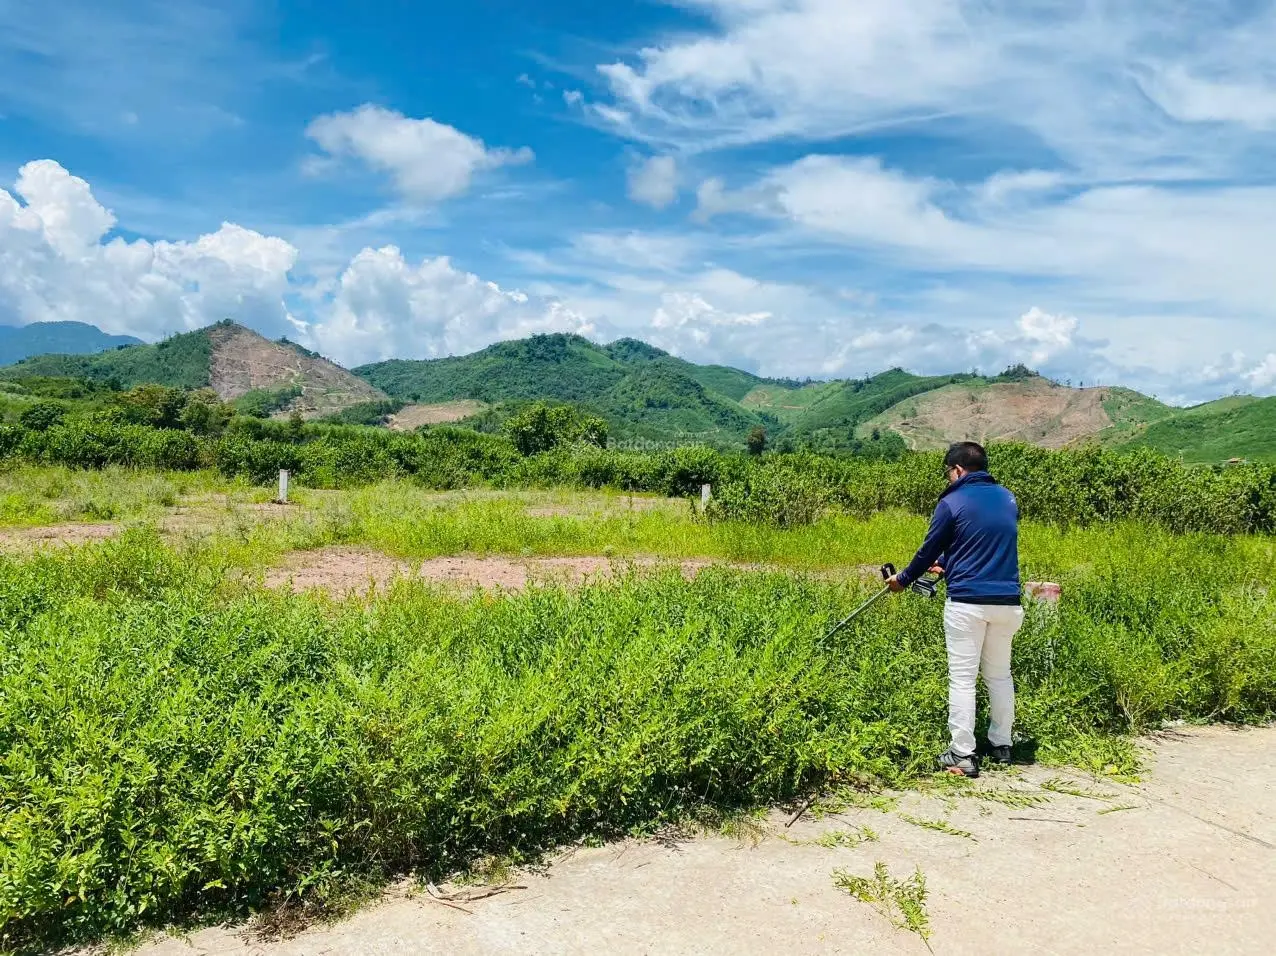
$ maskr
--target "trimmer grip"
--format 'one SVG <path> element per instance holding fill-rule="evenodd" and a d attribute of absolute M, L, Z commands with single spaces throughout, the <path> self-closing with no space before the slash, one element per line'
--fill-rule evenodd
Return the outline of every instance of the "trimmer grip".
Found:
<path fill-rule="evenodd" d="M 883 580 L 888 580 L 896 575 L 896 569 L 894 565 L 889 563 L 883 565 L 880 570 Z"/>
<path fill-rule="evenodd" d="M 919 579 L 911 584 L 910 588 L 916 592 L 930 598 L 936 597 L 937 589 L 937 581 L 928 579 Z"/>

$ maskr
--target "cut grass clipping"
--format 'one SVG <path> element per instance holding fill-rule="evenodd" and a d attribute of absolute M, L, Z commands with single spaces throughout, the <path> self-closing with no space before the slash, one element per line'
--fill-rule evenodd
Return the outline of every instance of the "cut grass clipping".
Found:
<path fill-rule="evenodd" d="M 1116 799 L 1117 795 L 1073 784 L 1059 777 L 1052 777 L 1041 784 L 1042 789 L 1055 793 L 1103 802 L 1110 802 Z"/>
<path fill-rule="evenodd" d="M 843 869 L 833 870 L 834 884 L 858 900 L 872 906 L 895 926 L 918 934 L 925 942 L 932 936 L 925 906 L 927 895 L 925 876 L 919 867 L 908 879 L 900 880 L 892 876 L 885 862 L 877 861 L 872 878 L 854 875 Z"/>
<path fill-rule="evenodd" d="M 866 826 L 858 826 L 848 829 L 829 831 L 812 840 L 794 840 L 786 838 L 791 844 L 806 846 L 818 846 L 830 849 L 845 848 L 854 848 L 867 842 L 877 842 L 879 838 L 878 834 L 872 829 Z"/>
<path fill-rule="evenodd" d="M 898 815 L 906 822 L 918 827 L 978 842 L 971 832 L 957 828 L 944 820 L 936 820 L 920 818 L 902 813 Z"/>

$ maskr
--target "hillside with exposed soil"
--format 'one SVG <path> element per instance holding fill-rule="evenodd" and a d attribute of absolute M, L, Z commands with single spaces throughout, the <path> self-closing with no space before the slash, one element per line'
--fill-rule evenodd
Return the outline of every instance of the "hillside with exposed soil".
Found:
<path fill-rule="evenodd" d="M 994 377 L 968 373 L 921 376 L 896 368 L 862 379 L 820 381 L 765 378 L 726 366 L 698 365 L 632 338 L 601 345 L 575 335 L 553 334 L 497 343 L 472 354 L 429 360 L 389 360 L 349 371 L 288 340 L 271 341 L 230 320 L 151 344 L 117 348 L 95 354 L 48 354 L 30 357 L 0 369 L 0 392 L 21 397 L 0 414 L 14 419 L 24 404 L 46 394 L 58 398 L 81 382 L 118 391 L 149 383 L 184 389 L 213 388 L 241 414 L 286 417 L 295 412 L 312 419 L 336 415 L 346 424 L 384 425 L 399 431 L 444 424 L 493 432 L 529 401 L 569 402 L 607 421 L 612 440 L 661 442 L 668 446 L 692 443 L 740 450 L 749 434 L 762 429 L 768 449 L 781 452 L 802 450 L 893 458 L 906 451 L 942 448 L 953 440 L 1018 441 L 1054 448 L 1091 444 L 1109 448 L 1146 447 L 1192 462 L 1218 464 L 1240 459 L 1276 460 L 1276 398 L 1232 397 L 1190 408 L 1176 408 L 1122 386 L 1071 389 L 1018 365 Z"/>
<path fill-rule="evenodd" d="M 224 402 L 242 400 L 285 418 L 295 410 L 307 418 L 322 417 L 362 403 L 385 401 L 388 397 L 376 387 L 317 354 L 285 340 L 272 341 L 237 323 L 225 320 L 207 328 L 176 335 L 155 344 L 137 344 L 94 354 L 71 355 L 47 354 L 24 359 L 3 369 L 3 378 L 17 382 L 48 377 L 90 380 L 125 389 L 144 384 L 155 384 L 182 389 L 212 388 Z"/>
<path fill-rule="evenodd" d="M 212 347 L 209 373 L 211 386 L 224 401 L 233 401 L 255 391 L 279 392 L 291 389 L 300 389 L 300 394 L 290 400 L 277 414 L 288 415 L 296 411 L 307 417 L 321 417 L 357 404 L 384 400 L 386 396 L 381 391 L 332 362 L 290 344 L 271 341 L 244 327 L 233 323 L 223 323 L 206 330 Z"/>
<path fill-rule="evenodd" d="M 864 437 L 875 431 L 891 430 L 900 434 L 911 449 L 920 450 L 941 448 L 954 441 L 1020 441 L 1051 448 L 1060 448 L 1083 443 L 1110 431 L 1135 427 L 1156 419 L 1162 406 L 1122 402 L 1124 390 L 1105 388 L 1070 388 L 1039 377 L 1022 381 L 995 383 L 974 380 L 946 386 L 907 399 L 860 425 L 858 432 Z"/>

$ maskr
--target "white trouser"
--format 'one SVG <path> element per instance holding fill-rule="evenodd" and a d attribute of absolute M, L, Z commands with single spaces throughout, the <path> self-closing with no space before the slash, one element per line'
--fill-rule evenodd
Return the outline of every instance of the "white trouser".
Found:
<path fill-rule="evenodd" d="M 1022 624 L 1024 613 L 1020 606 L 964 604 L 948 601 L 945 608 L 944 620 L 949 672 L 949 725 L 954 753 L 965 756 L 975 754 L 976 680 L 981 669 L 990 699 L 989 743 L 995 746 L 1010 746 L 1015 703 L 1011 664 L 1012 639 Z"/>

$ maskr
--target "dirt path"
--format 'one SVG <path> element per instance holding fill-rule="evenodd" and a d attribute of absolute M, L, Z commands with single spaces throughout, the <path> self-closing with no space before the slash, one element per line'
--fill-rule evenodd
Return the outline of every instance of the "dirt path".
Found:
<path fill-rule="evenodd" d="M 833 886 L 834 868 L 871 876 L 876 861 L 884 861 L 896 877 L 907 877 L 918 866 L 926 876 L 933 952 L 982 954 L 1269 953 L 1276 916 L 1276 728 L 1240 731 L 1205 727 L 1150 739 L 1153 768 L 1145 783 L 1130 788 L 1068 776 L 1073 786 L 1107 793 L 1106 801 L 1050 792 L 1046 805 L 1014 808 L 991 800 L 906 794 L 894 810 L 860 809 L 814 819 L 809 813 L 786 830 L 787 815 L 773 814 L 756 846 L 715 837 L 672 843 L 634 842 L 566 853 L 543 874 L 518 877 L 526 887 L 451 909 L 406 886 L 338 924 L 317 926 L 288 941 L 258 942 L 244 928 L 216 928 L 150 943 L 138 951 L 146 956 L 377 954 L 621 954 L 927 953 L 925 944 Z M 1057 773 L 1030 767 L 1019 775 L 984 774 L 980 789 L 1041 791 Z M 813 845 L 821 835 L 870 826 L 880 839 L 851 848 Z M 971 837 L 934 832 L 903 818 L 945 820 Z"/>

